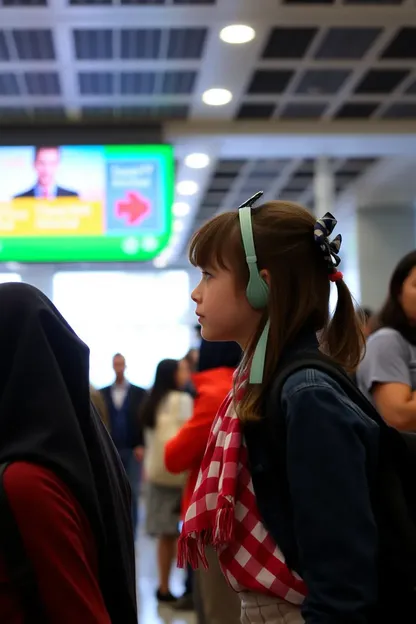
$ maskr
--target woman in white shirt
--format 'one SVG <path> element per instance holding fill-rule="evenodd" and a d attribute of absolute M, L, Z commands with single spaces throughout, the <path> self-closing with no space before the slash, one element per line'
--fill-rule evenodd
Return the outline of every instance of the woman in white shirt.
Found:
<path fill-rule="evenodd" d="M 192 415 L 193 401 L 189 393 L 182 391 L 189 383 L 191 374 L 188 361 L 167 359 L 160 362 L 157 368 L 154 384 L 143 406 L 142 419 L 145 435 L 145 471 L 148 484 L 147 500 L 146 528 L 149 535 L 158 538 L 158 555 L 159 585 L 156 595 L 159 602 L 172 603 L 177 599 L 170 593 L 169 580 L 172 564 L 175 557 L 178 532 L 180 505 L 184 482 L 186 475 L 173 475 L 166 470 L 164 459 L 165 444 L 175 436 L 184 423 Z"/>

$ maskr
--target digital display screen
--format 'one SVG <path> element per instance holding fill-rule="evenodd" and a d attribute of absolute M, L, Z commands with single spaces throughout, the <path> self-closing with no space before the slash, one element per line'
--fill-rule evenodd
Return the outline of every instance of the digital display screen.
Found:
<path fill-rule="evenodd" d="M 172 227 L 171 208 L 173 200 L 174 170 L 173 147 L 166 145 L 112 145 L 108 146 L 28 146 L 0 147 L 0 261 L 35 262 L 119 262 L 148 261 L 158 255 L 168 244 Z"/>

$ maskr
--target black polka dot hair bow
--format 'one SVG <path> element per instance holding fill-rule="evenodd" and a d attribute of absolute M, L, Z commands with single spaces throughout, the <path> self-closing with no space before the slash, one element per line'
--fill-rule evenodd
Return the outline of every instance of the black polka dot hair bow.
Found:
<path fill-rule="evenodd" d="M 316 221 L 314 228 L 314 235 L 315 241 L 321 250 L 328 267 L 329 279 L 332 281 L 337 281 L 343 278 L 343 274 L 336 270 L 341 261 L 339 254 L 342 242 L 342 238 L 341 234 L 337 235 L 331 242 L 329 238 L 337 224 L 337 221 L 333 215 L 328 212 L 321 218 Z"/>

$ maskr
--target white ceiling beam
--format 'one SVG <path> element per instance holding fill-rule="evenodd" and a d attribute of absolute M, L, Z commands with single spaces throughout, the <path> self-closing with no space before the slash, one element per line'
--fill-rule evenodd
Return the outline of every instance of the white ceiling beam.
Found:
<path fill-rule="evenodd" d="M 135 27 L 139 28 L 160 27 L 169 27 L 173 28 L 211 26 L 246 21 L 255 27 L 261 24 L 298 27 L 303 26 L 342 26 L 376 26 L 383 27 L 388 26 L 416 25 L 416 7 L 409 5 L 398 6 L 378 5 L 371 6 L 343 5 L 300 6 L 281 5 L 275 0 L 239 0 L 237 12 L 233 3 L 220 2 L 217 7 L 208 6 L 118 6 L 115 11 L 115 6 L 61 6 L 54 11 L 49 7 L 7 7 L 1 9 L 1 27 L 5 29 L 17 27 L 45 28 L 59 20 L 81 28 L 88 24 L 88 27 Z"/>

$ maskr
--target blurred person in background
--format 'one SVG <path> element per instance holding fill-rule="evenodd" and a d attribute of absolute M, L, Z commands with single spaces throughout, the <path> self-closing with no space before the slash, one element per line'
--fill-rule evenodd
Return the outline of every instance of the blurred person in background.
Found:
<path fill-rule="evenodd" d="M 400 430 L 416 431 L 416 425 L 416 354 L 416 250 L 405 256 L 396 267 L 391 278 L 387 300 L 377 318 L 378 328 L 369 338 L 365 356 L 357 372 L 357 379 L 360 390 L 370 399 L 388 424 Z"/>
<path fill-rule="evenodd" d="M 186 359 L 181 360 L 165 359 L 157 367 L 154 384 L 143 405 L 141 417 L 145 435 L 146 448 L 145 455 L 145 473 L 147 482 L 146 511 L 146 529 L 149 535 L 158 538 L 158 562 L 159 584 L 156 594 L 158 601 L 162 603 L 173 603 L 177 600 L 170 590 L 170 574 L 176 551 L 178 532 L 180 501 L 183 489 L 184 477 L 170 474 L 166 469 L 164 459 L 165 446 L 168 441 L 192 415 L 193 401 L 189 393 L 184 391 L 190 379 L 190 368 Z"/>
<path fill-rule="evenodd" d="M 134 532 L 136 533 L 138 521 L 138 500 L 140 489 L 141 471 L 144 449 L 143 433 L 140 421 L 140 410 L 147 391 L 130 383 L 125 377 L 126 361 L 122 354 L 118 353 L 113 358 L 113 367 L 115 374 L 115 380 L 113 384 L 101 390 L 105 401 L 108 414 L 109 431 L 120 456 L 129 480 L 132 492 L 132 517 Z"/>
<path fill-rule="evenodd" d="M 242 352 L 239 346 L 234 342 L 214 343 L 203 341 L 201 345 L 198 371 L 193 377 L 196 393 L 192 418 L 184 424 L 175 437 L 168 442 L 165 448 L 165 463 L 169 471 L 176 474 L 188 472 L 188 476 L 182 502 L 182 516 L 185 517 L 195 486 L 211 428 L 219 407 L 232 388 L 233 374 L 240 361 Z M 199 613 L 199 624 L 239 624 L 241 607 L 239 597 L 228 585 L 221 571 L 216 553 L 213 549 L 207 549 L 209 569 L 195 571 L 196 583 L 195 590 L 201 602 L 201 613 Z M 183 606 L 180 600 L 175 607 L 179 608 Z"/>
<path fill-rule="evenodd" d="M 118 455 L 96 411 L 91 408 L 89 386 L 89 351 L 49 300 L 38 290 L 25 284 L 0 285 L 0 466 L 0 622 L 10 624 L 29 622 L 56 624 L 137 624 L 134 547 L 130 513 L 130 489 Z"/>
<path fill-rule="evenodd" d="M 376 317 L 371 309 L 367 307 L 361 307 L 360 311 L 362 319 L 362 329 L 364 336 L 367 340 L 371 334 L 375 331 L 376 325 Z"/>

